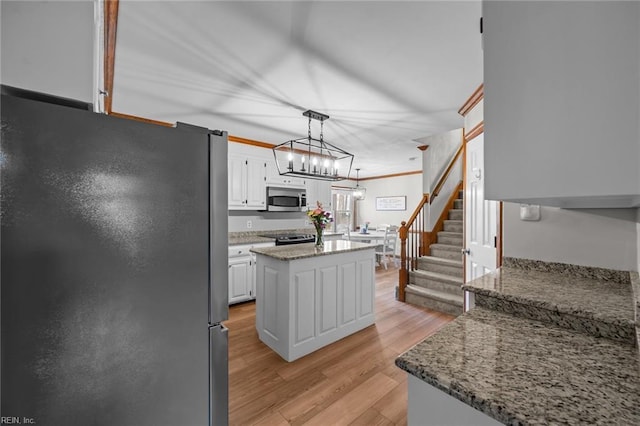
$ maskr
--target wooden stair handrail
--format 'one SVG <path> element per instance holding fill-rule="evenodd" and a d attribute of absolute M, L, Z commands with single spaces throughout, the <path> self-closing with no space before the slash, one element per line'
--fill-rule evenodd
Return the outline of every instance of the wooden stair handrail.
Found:
<path fill-rule="evenodd" d="M 408 222 L 402 221 L 399 229 L 400 247 L 400 264 L 399 277 L 398 300 L 405 302 L 405 288 L 408 282 L 408 271 L 416 266 L 408 264 L 417 257 L 415 252 L 418 246 L 415 241 L 422 241 L 421 235 L 417 235 L 412 229 L 418 228 L 420 233 L 423 233 L 424 213 L 424 206 L 428 203 L 430 198 L 429 194 L 424 194 L 410 218 Z M 412 231 L 412 256 L 407 256 L 407 243 L 410 228 Z M 417 219 L 417 226 L 413 226 L 416 224 Z"/>
<path fill-rule="evenodd" d="M 437 195 L 438 196 L 444 184 L 451 172 L 455 164 L 462 153 L 463 152 L 464 144 L 461 144 L 457 150 L 453 158 L 450 162 L 445 171 L 439 180 L 435 188 L 432 193 L 431 204 Z"/>
<path fill-rule="evenodd" d="M 418 216 L 421 207 L 422 207 L 427 203 L 429 202 L 430 197 L 428 193 L 427 194 L 423 194 L 423 196 L 417 207 L 414 211 L 408 222 L 404 222 L 402 223 L 406 223 L 409 228 L 415 221 Z"/>
<path fill-rule="evenodd" d="M 405 302 L 405 289 L 409 281 L 409 271 L 417 268 L 417 259 L 422 256 L 430 254 L 429 247 L 431 244 L 432 232 L 426 232 L 424 228 L 424 214 L 425 206 L 432 203 L 441 190 L 452 171 L 455 164 L 464 150 L 464 143 L 461 143 L 454 156 L 438 181 L 433 192 L 424 194 L 408 221 L 402 221 L 399 229 L 400 249 L 400 262 L 398 296 L 398 300 Z M 409 248 L 407 246 L 407 240 L 411 240 L 411 244 Z"/>

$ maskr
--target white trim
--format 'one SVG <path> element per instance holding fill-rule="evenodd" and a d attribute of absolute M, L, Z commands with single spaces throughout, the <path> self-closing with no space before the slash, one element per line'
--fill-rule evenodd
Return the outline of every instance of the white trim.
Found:
<path fill-rule="evenodd" d="M 102 94 L 104 91 L 104 0 L 93 0 L 94 6 L 94 51 L 93 82 L 93 103 L 95 112 L 105 113 L 104 102 L 104 97 Z"/>

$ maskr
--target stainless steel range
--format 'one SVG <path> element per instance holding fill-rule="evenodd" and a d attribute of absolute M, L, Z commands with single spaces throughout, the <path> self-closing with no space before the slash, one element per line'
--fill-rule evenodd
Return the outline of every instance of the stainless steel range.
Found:
<path fill-rule="evenodd" d="M 290 233 L 292 234 L 282 234 L 276 235 L 275 240 L 275 245 L 277 246 L 286 245 L 307 243 L 315 241 L 315 236 L 312 234 L 296 234 Z"/>

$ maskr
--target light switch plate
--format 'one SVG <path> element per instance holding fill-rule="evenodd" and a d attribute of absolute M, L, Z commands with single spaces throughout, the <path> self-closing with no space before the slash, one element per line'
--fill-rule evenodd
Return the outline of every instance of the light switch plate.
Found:
<path fill-rule="evenodd" d="M 523 221 L 540 221 L 540 205 L 522 204 L 520 206 L 520 219 Z"/>

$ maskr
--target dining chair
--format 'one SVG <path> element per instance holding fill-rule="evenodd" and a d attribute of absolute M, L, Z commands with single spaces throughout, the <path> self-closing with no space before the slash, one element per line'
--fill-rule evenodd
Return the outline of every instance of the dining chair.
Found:
<path fill-rule="evenodd" d="M 395 257 L 397 238 L 398 240 L 398 226 L 390 225 L 385 230 L 385 235 L 382 244 L 377 246 L 375 252 L 376 256 L 378 259 L 378 263 L 383 265 L 385 269 L 389 269 L 388 268 L 389 257 L 393 261 L 395 266 L 398 267 L 399 266 L 399 262 L 396 256 Z"/>
<path fill-rule="evenodd" d="M 347 225 L 343 227 L 341 226 L 340 226 L 338 230 L 337 228 L 338 232 L 342 232 L 342 239 L 350 240 L 351 239 L 350 234 L 350 227 L 351 226 Z M 339 230 L 340 229 L 342 229 L 342 231 Z"/>

